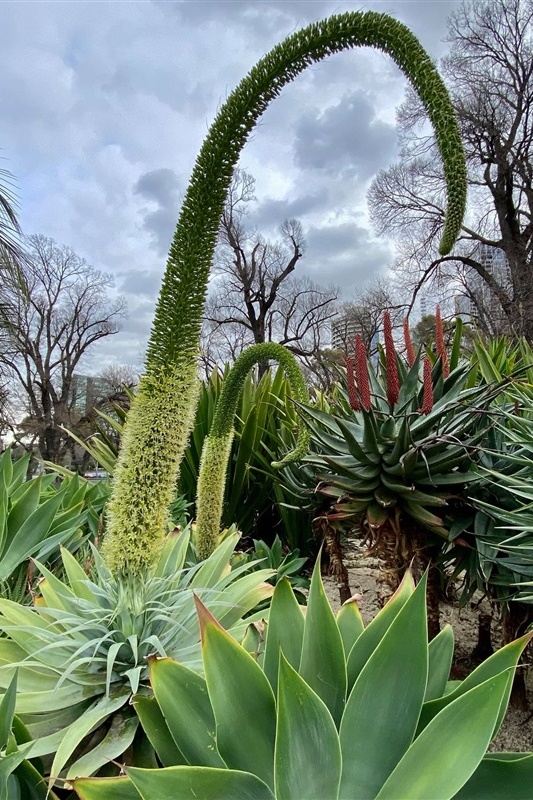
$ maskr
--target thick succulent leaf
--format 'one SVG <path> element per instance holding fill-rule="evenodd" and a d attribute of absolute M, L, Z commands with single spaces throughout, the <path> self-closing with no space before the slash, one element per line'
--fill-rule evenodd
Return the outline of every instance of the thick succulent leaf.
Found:
<path fill-rule="evenodd" d="M 414 591 L 415 587 L 411 572 L 406 572 L 396 592 L 368 625 L 357 639 L 349 654 L 347 662 L 348 692 L 350 692 L 359 674 L 389 628 L 393 621 Z"/>
<path fill-rule="evenodd" d="M 130 693 L 126 690 L 113 697 L 103 697 L 90 709 L 84 712 L 80 718 L 74 722 L 64 734 L 58 748 L 50 771 L 51 781 L 56 779 L 77 747 L 88 733 L 121 708 L 129 700 Z"/>
<path fill-rule="evenodd" d="M 129 768 L 126 773 L 144 800 L 201 800 L 250 800 L 274 800 L 274 796 L 268 786 L 256 776 L 244 771 L 186 766 L 181 766 L 155 770 Z"/>
<path fill-rule="evenodd" d="M 299 672 L 301 676 L 326 704 L 338 726 L 344 707 L 347 685 L 345 656 L 342 638 L 329 602 L 325 593 L 320 574 L 320 557 L 318 557 L 313 571 L 306 615 Z"/>
<path fill-rule="evenodd" d="M 79 608 L 78 599 L 73 591 L 62 581 L 58 578 L 40 562 L 36 560 L 36 564 L 43 577 L 39 583 L 39 590 L 45 605 L 52 609 L 57 609 L 69 612 L 74 615 L 79 614 Z M 94 599 L 89 602 L 94 603 Z"/>
<path fill-rule="evenodd" d="M 73 782 L 73 786 L 80 800 L 140 800 L 141 796 L 133 784 L 128 777 L 119 777 L 117 778 L 80 778 Z M 154 795 L 152 799 L 153 800 L 159 795 Z"/>
<path fill-rule="evenodd" d="M 205 560 L 191 582 L 191 588 L 205 588 L 214 587 L 229 569 L 229 561 L 241 536 L 237 533 L 226 538 L 218 545 L 209 558 Z"/>
<path fill-rule="evenodd" d="M 416 730 L 426 688 L 428 666 L 426 606 L 425 598 L 426 582 L 425 576 L 394 619 L 378 645 L 367 660 L 356 681 L 347 702 L 340 729 L 343 769 L 339 799 L 350 800 L 354 797 L 374 798 L 411 744 Z"/>
<path fill-rule="evenodd" d="M 66 776 L 68 780 L 80 776 L 94 775 L 99 769 L 115 760 L 123 760 L 120 758 L 132 744 L 140 721 L 129 712 L 127 713 L 119 713 L 113 716 L 109 729 L 102 741 L 70 766 Z"/>
<path fill-rule="evenodd" d="M 7 744 L 8 738 L 12 727 L 16 701 L 17 681 L 17 676 L 15 673 L 0 703 L 0 752 Z"/>
<path fill-rule="evenodd" d="M 72 713 L 67 716 L 63 711 L 64 718 L 59 714 L 34 714 L 33 718 L 40 717 L 39 723 L 34 723 L 28 722 L 27 715 L 25 715 L 23 724 L 25 725 L 31 737 L 32 742 L 31 749 L 31 759 L 56 753 L 62 739 L 66 728 L 85 711 L 89 706 L 82 706 L 81 708 L 75 706 Z M 52 730 L 55 733 L 48 733 Z"/>
<path fill-rule="evenodd" d="M 378 503 L 371 502 L 366 510 L 366 515 L 368 523 L 373 529 L 377 529 L 383 526 L 389 518 L 389 510 Z"/>
<path fill-rule="evenodd" d="M 345 654 L 346 660 L 350 652 L 357 639 L 364 630 L 364 625 L 357 602 L 353 598 L 344 603 L 337 615 L 336 619 L 343 643 Z"/>
<path fill-rule="evenodd" d="M 271 684 L 273 691 L 277 691 L 278 670 L 281 650 L 291 666 L 298 668 L 301 657 L 304 626 L 304 618 L 301 608 L 298 604 L 288 579 L 284 578 L 277 583 L 272 600 L 267 627 L 263 669 Z"/>
<path fill-rule="evenodd" d="M 62 562 L 71 588 L 74 594 L 79 598 L 87 600 L 90 604 L 96 604 L 97 600 L 95 593 L 90 587 L 93 585 L 88 576 L 76 559 L 66 548 L 61 548 Z"/>
<path fill-rule="evenodd" d="M 510 800 L 531 800 L 533 783 L 533 753 L 491 753 L 484 758 L 472 776 L 453 798 L 453 800 Z"/>
<path fill-rule="evenodd" d="M 444 708 L 429 724 L 416 739 L 376 796 L 376 800 L 397 800 L 404 797 L 410 800 L 451 800 L 472 775 L 480 763 L 490 742 L 507 686 L 507 677 L 504 672 L 469 690 Z"/>
<path fill-rule="evenodd" d="M 225 764 L 217 751 L 215 736 L 215 719 L 208 693 L 205 680 L 199 675 L 183 665 L 168 658 L 161 659 L 153 658 L 150 662 L 150 681 L 158 704 L 176 746 L 185 759 L 185 763 L 204 766 L 221 767 Z M 155 738 L 152 742 L 164 766 L 173 753 L 158 748 Z M 184 763 L 179 761 L 168 766 Z"/>
<path fill-rule="evenodd" d="M 42 479 L 39 477 L 32 481 L 28 481 L 21 486 L 11 497 L 12 505 L 8 515 L 8 528 L 14 531 L 18 531 L 35 511 L 38 507 L 42 488 Z"/>
<path fill-rule="evenodd" d="M 376 459 L 372 460 L 363 450 L 358 440 L 362 437 L 362 430 L 360 426 L 339 417 L 335 417 L 341 436 L 333 435 L 325 431 L 321 431 L 321 440 L 323 444 L 327 446 L 326 452 L 333 454 L 351 455 L 363 464 L 369 465 L 376 463 Z"/>
<path fill-rule="evenodd" d="M 70 709 L 74 706 L 80 704 L 89 699 L 100 695 L 102 691 L 101 685 L 86 685 L 70 682 L 64 684 L 58 689 L 53 688 L 45 691 L 26 692 L 17 694 L 17 713 L 23 715 L 27 714 L 55 712 Z"/>
<path fill-rule="evenodd" d="M 233 638 L 202 611 L 201 604 L 198 604 L 201 629 L 205 676 L 216 723 L 216 736 L 218 751 L 230 769 L 248 770 L 273 787 L 274 749 L 276 714 L 274 696 L 268 679 L 256 662 Z"/>
<path fill-rule="evenodd" d="M 277 800 L 320 800 L 337 798 L 341 774 L 341 754 L 339 740 L 335 724 L 329 710 L 318 696 L 288 663 L 282 654 L 280 661 L 277 708 L 278 712 L 275 757 L 275 784 Z"/>
<path fill-rule="evenodd" d="M 404 405 L 408 404 L 412 399 L 416 397 L 417 391 L 420 385 L 419 375 L 420 367 L 420 352 L 402 382 L 398 398 L 398 405 L 400 408 Z"/>
<path fill-rule="evenodd" d="M 18 784 L 20 791 L 20 800 L 58 800 L 56 793 L 48 790 L 47 782 L 43 777 L 35 768 L 31 762 L 25 760 L 15 769 L 12 777 Z M 8 800 L 15 800 L 16 794 L 10 794 L 10 789 L 8 786 Z"/>
<path fill-rule="evenodd" d="M 53 625 L 50 621 L 45 619 L 34 609 L 22 606 L 8 600 L 0 599 L 0 627 L 30 656 L 39 652 L 39 659 L 53 667 L 62 668 L 68 659 L 70 654 L 67 648 L 57 647 L 53 651 L 49 650 L 44 653 L 43 649 L 46 644 L 61 642 L 61 629 Z M 0 638 L 0 650 L 2 641 Z"/>
<path fill-rule="evenodd" d="M 190 527 L 187 527 L 177 535 L 173 532 L 167 535 L 163 548 L 154 572 L 155 577 L 172 576 L 178 575 L 181 569 L 183 569 L 191 534 Z"/>
<path fill-rule="evenodd" d="M 8 487 L 12 483 L 13 477 L 13 465 L 11 452 L 8 447 L 0 457 L 0 487 Z M 25 461 L 25 471 L 29 462 L 30 454 L 28 453 L 20 459 L 17 463 L 21 461 Z"/>
<path fill-rule="evenodd" d="M 329 468 L 333 470 L 334 474 L 342 475 L 349 478 L 367 481 L 371 481 L 375 479 L 380 475 L 381 469 L 380 465 L 362 466 L 358 460 L 354 459 L 351 455 L 347 456 L 332 456 L 324 454 L 321 458 Z"/>
<path fill-rule="evenodd" d="M 144 695 L 135 695 L 132 702 L 147 738 L 157 754 L 163 766 L 174 766 L 188 763 L 175 743 L 163 714 L 155 697 L 151 697 Z"/>
<path fill-rule="evenodd" d="M 10 541 L 2 557 L 0 564 L 0 580 L 6 580 L 19 564 L 33 554 L 46 535 L 61 502 L 61 496 L 57 494 L 39 505 L 27 518 Z M 10 519 L 7 524 L 10 525 Z"/>
<path fill-rule="evenodd" d="M 443 526 L 443 520 L 430 512 L 422 506 L 414 502 L 410 502 L 406 497 L 401 497 L 401 504 L 407 514 L 425 527 L 429 528 L 433 532 L 447 539 L 449 534 Z"/>
<path fill-rule="evenodd" d="M 493 735 L 497 733 L 506 711 L 514 675 L 514 670 L 522 652 L 533 636 L 533 631 L 500 649 L 483 662 L 459 684 L 455 690 L 441 698 L 424 703 L 419 724 L 420 731 L 440 710 L 460 696 L 474 687 L 505 671 L 507 679 L 507 687 L 503 696 L 502 707 L 496 721 L 496 725 Z"/>
<path fill-rule="evenodd" d="M 16 751 L 4 756 L 0 760 L 0 800 L 11 800 L 11 794 L 15 791 L 21 791 L 18 782 L 14 777 L 13 774 L 26 757 L 24 752 Z"/>
<path fill-rule="evenodd" d="M 446 685 L 448 681 L 453 657 L 454 645 L 454 637 L 453 630 L 450 625 L 446 625 L 434 639 L 429 643 L 428 651 L 429 661 L 428 678 L 426 692 L 424 700 L 427 702 L 442 697 L 446 689 Z"/>
<path fill-rule="evenodd" d="M 220 601 L 220 606 L 227 610 L 216 614 L 222 626 L 228 630 L 240 621 L 243 616 L 264 600 L 273 597 L 274 587 L 266 582 L 275 575 L 274 570 L 262 569 L 243 576 L 223 589 L 218 595 L 214 595 L 214 602 Z M 207 605 L 212 606 L 208 595 Z"/>

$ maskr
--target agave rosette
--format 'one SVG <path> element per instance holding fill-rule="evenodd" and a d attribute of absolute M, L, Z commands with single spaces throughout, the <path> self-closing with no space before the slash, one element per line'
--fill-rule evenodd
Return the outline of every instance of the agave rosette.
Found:
<path fill-rule="evenodd" d="M 484 800 L 487 796 L 500 800 L 510 796 L 527 800 L 533 774 L 533 754 L 525 753 L 484 754 L 503 721 L 517 660 L 532 635 L 525 636 L 496 652 L 463 681 L 448 681 L 455 640 L 449 625 L 428 645 L 424 578 L 416 588 L 408 572 L 396 594 L 366 628 L 354 601 L 347 602 L 335 618 L 324 591 L 318 566 L 314 569 L 307 612 L 304 616 L 286 579 L 277 584 L 264 637 L 254 626 L 241 647 L 198 602 L 205 678 L 170 659 L 151 658 L 150 677 L 154 697 L 137 696 L 133 702 L 163 768 L 126 768 L 127 777 L 76 780 L 74 786 L 81 800 L 134 800 L 215 797 L 220 800 L 343 800 L 354 797 L 383 800 L 439 798 L 443 800 Z"/>
<path fill-rule="evenodd" d="M 81 774 L 93 774 L 112 759 L 120 758 L 128 748 L 139 743 L 138 720 L 130 704 L 131 697 L 147 685 L 147 657 L 151 654 L 174 657 L 193 670 L 202 670 L 199 633 L 192 592 L 202 599 L 222 625 L 238 638 L 243 637 L 245 625 L 241 618 L 272 593 L 274 587 L 264 582 L 273 575 L 272 569 L 249 572 L 250 564 L 231 570 L 229 562 L 239 537 L 235 533 L 222 542 L 210 558 L 191 568 L 183 568 L 190 533 L 186 530 L 178 536 L 168 538 L 156 569 L 151 575 L 134 581 L 115 579 L 94 551 L 97 579 L 91 580 L 72 556 L 64 550 L 63 561 L 66 578 L 63 582 L 41 565 L 40 595 L 34 608 L 22 607 L 8 600 L 0 600 L 0 627 L 7 637 L 0 639 L 0 687 L 8 687 L 14 671 L 18 670 L 17 714 L 36 741 L 32 752 L 37 755 L 55 754 L 50 768 L 51 782 L 61 776 L 69 778 Z"/>

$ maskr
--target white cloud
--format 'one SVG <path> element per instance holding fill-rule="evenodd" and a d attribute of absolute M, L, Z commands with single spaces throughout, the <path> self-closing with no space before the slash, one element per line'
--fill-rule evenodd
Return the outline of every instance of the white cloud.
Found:
<path fill-rule="evenodd" d="M 116 274 L 117 291 L 126 293 L 131 315 L 122 333 L 101 344 L 99 359 L 136 361 L 148 335 L 155 298 L 164 267 L 166 249 L 197 152 L 218 108 L 240 79 L 267 50 L 298 27 L 332 13 L 355 8 L 353 2 L 258 0 L 163 3 L 27 3 L 5 0 L 2 4 L 2 52 L 0 56 L 0 95 L 2 99 L 2 154 L 18 181 L 22 221 L 27 233 L 38 232 L 70 245 L 96 267 Z M 367 229 L 364 193 L 369 177 L 394 155 L 394 106 L 402 97 L 404 82 L 392 63 L 376 52 L 342 53 L 306 71 L 270 107 L 243 153 L 242 164 L 257 177 L 256 193 L 261 202 L 253 218 L 270 236 L 285 216 L 300 216 L 310 242 L 303 269 L 313 278 L 350 287 L 383 266 L 390 254 L 386 244 L 376 243 Z M 436 3 L 386 0 L 366 3 L 366 8 L 389 12 L 412 25 L 434 56 L 443 51 L 444 19 L 455 3 L 451 0 Z"/>

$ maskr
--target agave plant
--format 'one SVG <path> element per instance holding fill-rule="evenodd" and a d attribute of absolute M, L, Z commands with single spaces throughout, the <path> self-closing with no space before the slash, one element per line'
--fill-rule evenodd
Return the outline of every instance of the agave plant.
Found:
<path fill-rule="evenodd" d="M 249 552 L 237 554 L 234 561 L 238 564 L 252 561 L 252 569 L 258 569 L 264 566 L 272 569 L 275 573 L 269 582 L 275 585 L 284 578 L 288 578 L 300 604 L 305 605 L 307 601 L 306 595 L 301 590 L 309 590 L 310 580 L 301 573 L 309 559 L 300 556 L 300 552 L 297 548 L 286 552 L 280 538 L 277 534 L 271 547 L 265 542 L 261 540 L 253 540 L 254 549 Z"/>
<path fill-rule="evenodd" d="M 234 426 L 235 432 L 227 468 L 222 515 L 222 523 L 227 527 L 234 524 L 244 537 L 262 537 L 271 543 L 277 532 L 287 546 L 309 552 L 312 536 L 310 513 L 298 506 L 291 506 L 292 496 L 285 479 L 285 469 L 272 469 L 272 463 L 283 453 L 292 450 L 296 444 L 295 431 L 298 427 L 298 415 L 292 401 L 289 380 L 281 367 L 276 370 L 268 370 L 259 381 L 253 373 L 247 374 L 238 398 Z M 189 514 L 194 517 L 202 450 L 214 420 L 215 410 L 231 367 L 227 365 L 222 373 L 216 370 L 202 384 L 192 432 L 184 454 L 178 486 L 179 502 L 188 504 Z M 118 454 L 117 440 L 121 439 L 126 415 L 124 409 L 117 407 L 114 416 L 97 411 L 104 424 L 97 424 L 97 433 L 84 442 L 71 434 L 103 468 L 112 475 Z M 170 509 L 172 519 L 177 525 L 183 522 L 175 516 L 176 499 Z"/>
<path fill-rule="evenodd" d="M 498 651 L 462 682 L 448 681 L 453 651 L 453 634 L 449 625 L 428 645 L 425 599 L 425 576 L 416 588 L 410 574 L 406 574 L 396 594 L 365 629 L 355 601 L 348 602 L 335 617 L 326 598 L 317 566 L 313 574 L 307 612 L 304 616 L 286 579 L 277 584 L 263 642 L 254 628 L 258 647 L 249 652 L 225 632 L 198 600 L 205 679 L 175 661 L 154 656 L 150 661 L 150 678 L 155 700 L 139 694 L 133 702 L 163 767 L 159 769 L 126 768 L 127 778 L 75 780 L 75 789 L 82 800 L 112 799 L 215 797 L 219 800 L 302 800 L 338 800 L 356 797 L 372 800 L 482 799 L 529 798 L 533 769 L 533 754 L 485 754 L 504 717 L 515 665 L 531 634 Z"/>
<path fill-rule="evenodd" d="M 465 487 L 480 478 L 472 469 L 472 459 L 490 423 L 485 413 L 498 387 L 466 388 L 470 367 L 459 363 L 460 326 L 449 361 L 442 345 L 433 367 L 428 356 L 415 356 L 407 341 L 408 364 L 398 356 L 392 339 L 390 316 L 385 314 L 385 353 L 376 370 L 369 362 L 360 337 L 356 340 L 355 358 L 347 361 L 349 403 L 340 406 L 331 414 L 310 408 L 303 409 L 317 454 L 309 459 L 314 464 L 321 483 L 317 491 L 328 500 L 327 521 L 333 524 L 358 526 L 371 551 L 381 559 L 383 566 L 381 578 L 387 592 L 393 591 L 411 561 L 419 575 L 433 561 L 449 535 L 443 512 L 464 495 Z M 438 576 L 432 566 L 429 591 L 430 629 L 432 636 L 438 632 Z"/>
<path fill-rule="evenodd" d="M 233 172 L 246 141 L 264 111 L 285 85 L 311 65 L 334 53 L 360 45 L 375 47 L 389 54 L 409 78 L 432 122 L 442 157 L 449 198 L 440 247 L 442 254 L 449 253 L 459 233 L 466 204 L 466 169 L 460 133 L 450 97 L 430 58 L 410 31 L 396 20 L 384 14 L 349 12 L 313 24 L 291 35 L 262 59 L 229 96 L 212 125 L 195 164 L 171 247 L 146 354 L 146 369 L 128 415 L 108 509 L 108 527 L 104 545 L 105 559 L 113 574 L 142 575 L 157 559 L 168 521 L 168 507 L 172 499 L 182 458 L 193 423 L 198 394 L 197 357 L 203 306 L 218 229 Z"/>
<path fill-rule="evenodd" d="M 33 573 L 32 558 L 48 563 L 57 560 L 61 545 L 75 552 L 95 530 L 106 492 L 98 485 L 93 485 L 78 476 L 71 474 L 63 478 L 59 487 L 55 486 L 56 474 L 41 475 L 36 478 L 25 480 L 30 458 L 30 453 L 12 463 L 11 453 L 8 448 L 0 458 L 0 595 L 16 600 L 24 600 Z"/>
<path fill-rule="evenodd" d="M 38 565 L 43 577 L 39 585 L 41 595 L 33 609 L 0 599 L 0 628 L 8 638 L 0 638 L 0 687 L 7 687 L 15 669 L 20 674 L 16 710 L 35 742 L 33 752 L 38 755 L 55 754 L 50 770 L 51 785 L 58 777 L 93 774 L 111 759 L 120 758 L 132 745 L 139 746 L 138 721 L 128 701 L 147 683 L 147 656 L 152 653 L 175 657 L 194 671 L 202 669 L 198 626 L 194 610 L 193 591 L 201 597 L 220 622 L 238 637 L 244 634 L 242 617 L 272 593 L 273 587 L 264 582 L 274 574 L 268 568 L 248 574 L 249 564 L 231 571 L 229 561 L 239 537 L 235 534 L 224 541 L 209 559 L 192 568 L 184 569 L 183 564 L 189 541 L 189 532 L 185 531 L 178 536 L 169 536 L 157 566 L 148 578 L 128 583 L 115 579 L 94 550 L 97 578 L 91 581 L 78 563 L 67 551 L 62 552 L 66 580 L 61 581 L 42 565 Z"/>
<path fill-rule="evenodd" d="M 291 388 L 291 393 L 297 401 L 304 402 L 309 401 L 309 396 L 301 370 L 294 356 L 284 346 L 271 342 L 265 342 L 250 347 L 237 358 L 227 376 L 218 400 L 210 431 L 203 444 L 197 487 L 197 535 L 199 555 L 204 558 L 212 553 L 220 531 L 223 506 L 226 475 L 235 433 L 234 424 L 239 397 L 243 389 L 247 376 L 254 365 L 268 359 L 275 359 L 285 371 Z M 307 451 L 309 436 L 306 428 L 300 424 L 297 441 L 293 450 L 285 455 L 281 461 L 276 461 L 271 465 L 275 468 L 279 468 L 299 460 Z"/>

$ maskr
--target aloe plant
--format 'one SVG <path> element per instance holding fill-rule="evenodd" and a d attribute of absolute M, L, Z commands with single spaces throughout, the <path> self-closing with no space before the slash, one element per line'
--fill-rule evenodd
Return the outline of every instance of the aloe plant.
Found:
<path fill-rule="evenodd" d="M 256 648 L 237 644 L 198 601 L 205 679 L 193 674 L 179 662 L 153 657 L 150 662 L 150 678 L 155 700 L 139 695 L 133 702 L 162 764 L 162 769 L 126 768 L 127 777 L 115 779 L 78 779 L 74 785 L 81 800 L 101 798 L 174 798 L 215 797 L 219 800 L 275 800 L 338 800 L 356 797 L 371 800 L 428 800 L 477 800 L 486 797 L 504 800 L 511 784 L 514 798 L 529 798 L 533 769 L 533 754 L 485 754 L 504 717 L 515 664 L 532 633 L 494 654 L 462 682 L 448 682 L 454 636 L 449 625 L 428 646 L 425 599 L 425 577 L 416 588 L 410 574 L 405 576 L 396 594 L 365 629 L 355 601 L 346 604 L 335 618 L 324 593 L 319 568 L 315 568 L 305 618 L 286 579 L 277 584 L 264 640 L 255 628 Z M 482 795 L 490 780 L 490 794 Z"/>
<path fill-rule="evenodd" d="M 412 356 L 412 364 L 405 363 L 396 352 L 386 315 L 386 351 L 377 369 L 369 362 L 359 336 L 353 363 L 348 362 L 348 403 L 341 404 L 331 414 L 311 408 L 302 409 L 309 424 L 316 454 L 308 459 L 315 467 L 320 482 L 318 490 L 328 504 L 324 512 L 332 525 L 358 527 L 361 537 L 382 562 L 381 579 L 387 592 L 393 591 L 412 559 L 419 574 L 428 564 L 432 564 L 429 599 L 431 634 L 435 635 L 439 629 L 438 575 L 433 564 L 450 536 L 444 514 L 480 477 L 473 469 L 475 453 L 491 423 L 484 412 L 498 391 L 497 387 L 468 387 L 469 367 L 459 362 L 458 334 L 448 363 L 441 352 L 432 367 L 429 356 Z"/>
<path fill-rule="evenodd" d="M 202 312 L 218 227 L 234 168 L 247 138 L 265 109 L 287 84 L 311 64 L 341 50 L 360 45 L 375 47 L 389 54 L 407 76 L 418 93 L 434 127 L 448 187 L 449 204 L 440 247 L 442 254 L 450 251 L 461 227 L 466 202 L 466 167 L 459 129 L 448 93 L 431 60 L 412 33 L 398 21 L 384 14 L 347 12 L 313 24 L 293 34 L 267 54 L 232 93 L 212 124 L 194 167 L 171 248 L 147 352 L 145 372 L 128 416 L 108 510 L 108 532 L 103 553 L 113 574 L 140 574 L 156 561 L 168 520 L 168 510 L 193 419 L 198 393 L 196 361 Z"/>
<path fill-rule="evenodd" d="M 50 783 L 59 778 L 95 773 L 111 759 L 121 758 L 136 739 L 138 721 L 129 705 L 130 697 L 147 684 L 147 656 L 153 652 L 175 657 L 192 669 L 202 669 L 197 620 L 194 612 L 193 591 L 202 598 L 220 622 L 238 636 L 245 633 L 241 619 L 272 593 L 273 587 L 264 582 L 274 574 L 266 568 L 247 575 L 251 565 L 245 565 L 232 571 L 229 562 L 239 537 L 235 533 L 224 541 L 209 559 L 191 568 L 183 568 L 190 536 L 188 529 L 179 535 L 169 535 L 157 565 L 143 582 L 125 584 L 115 579 L 94 550 L 96 577 L 92 581 L 67 550 L 62 554 L 66 578 L 63 582 L 42 565 L 38 565 L 43 577 L 39 585 L 41 594 L 33 609 L 0 599 L 0 629 L 6 636 L 0 639 L 0 688 L 7 688 L 15 669 L 20 677 L 15 710 L 35 741 L 32 752 L 36 755 L 55 753 L 51 767 Z"/>

